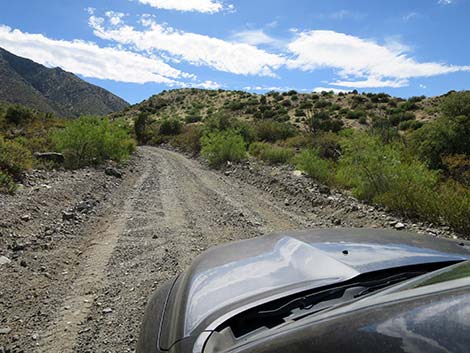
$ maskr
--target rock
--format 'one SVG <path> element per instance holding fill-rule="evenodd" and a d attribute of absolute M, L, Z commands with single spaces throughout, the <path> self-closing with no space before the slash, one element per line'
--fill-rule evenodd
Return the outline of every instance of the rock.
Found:
<path fill-rule="evenodd" d="M 286 200 L 285 198 L 284 203 L 285 206 L 289 206 L 290 204 L 289 200 L 287 198 Z"/>
<path fill-rule="evenodd" d="M 292 174 L 293 174 L 293 176 L 299 177 L 303 175 L 303 172 L 299 170 L 294 170 Z"/>
<path fill-rule="evenodd" d="M 62 219 L 65 220 L 73 220 L 75 218 L 75 214 L 72 212 L 67 211 L 63 211 L 62 214 Z"/>
<path fill-rule="evenodd" d="M 37 334 L 33 334 L 31 337 L 32 339 L 36 341 L 37 339 L 38 341 L 39 335 Z"/>
<path fill-rule="evenodd" d="M 8 258 L 4 256 L 0 256 L 0 265 L 8 264 L 11 263 L 11 260 Z"/>
<path fill-rule="evenodd" d="M 9 334 L 12 330 L 11 328 L 5 327 L 1 327 L 0 330 L 0 334 Z"/>
<path fill-rule="evenodd" d="M 405 229 L 406 226 L 404 226 L 406 225 L 400 222 L 399 222 L 397 223 L 396 223 L 394 227 L 396 228 L 394 229 L 400 230 Z"/>
<path fill-rule="evenodd" d="M 230 171 L 226 171 L 225 170 L 224 175 L 228 176 L 232 174 L 232 172 Z"/>
<path fill-rule="evenodd" d="M 112 313 L 113 310 L 112 309 L 108 307 L 108 308 L 103 309 L 102 312 L 106 314 L 111 313 Z"/>
<path fill-rule="evenodd" d="M 21 260 L 20 262 L 20 266 L 25 267 L 27 267 L 27 262 L 25 260 Z"/>
<path fill-rule="evenodd" d="M 65 159 L 63 154 L 55 152 L 48 152 L 42 153 L 36 152 L 35 154 L 34 152 L 34 157 L 41 160 L 50 161 L 57 163 L 64 163 Z"/>
<path fill-rule="evenodd" d="M 319 192 L 323 194 L 330 194 L 330 188 L 325 185 L 319 185 Z"/>
<path fill-rule="evenodd" d="M 27 214 L 26 214 L 22 216 L 21 215 L 21 220 L 26 221 L 32 220 L 31 219 L 31 215 Z"/>
<path fill-rule="evenodd" d="M 105 174 L 111 176 L 118 178 L 122 178 L 122 172 L 118 170 L 115 168 L 111 167 L 107 167 L 105 170 Z"/>

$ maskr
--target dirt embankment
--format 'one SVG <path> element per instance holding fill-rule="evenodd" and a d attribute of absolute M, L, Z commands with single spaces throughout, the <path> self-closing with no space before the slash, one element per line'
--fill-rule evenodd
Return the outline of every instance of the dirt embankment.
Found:
<path fill-rule="evenodd" d="M 424 224 L 416 224 L 387 215 L 384 211 L 361 203 L 321 186 L 286 169 L 261 167 L 253 162 L 230 167 L 222 172 L 211 171 L 200 163 L 174 152 L 143 146 L 125 169 L 122 179 L 106 175 L 103 170 L 84 170 L 76 172 L 39 172 L 29 178 L 24 189 L 16 196 L 0 196 L 0 257 L 0 284 L 0 352 L 133 352 L 143 311 L 148 297 L 163 282 L 185 269 L 192 259 L 208 247 L 232 240 L 254 237 L 276 231 L 332 226 L 383 227 L 404 228 L 452 237 L 456 235 L 446 229 L 436 229 Z"/>

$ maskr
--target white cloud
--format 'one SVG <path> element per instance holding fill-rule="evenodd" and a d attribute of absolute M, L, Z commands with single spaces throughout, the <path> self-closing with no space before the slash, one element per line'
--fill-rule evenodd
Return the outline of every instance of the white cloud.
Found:
<path fill-rule="evenodd" d="M 403 51 L 409 48 L 402 45 L 380 45 L 372 41 L 341 33 L 324 30 L 300 32 L 296 39 L 289 44 L 288 48 L 295 56 L 287 62 L 288 68 L 309 71 L 325 68 L 331 68 L 336 69 L 338 74 L 343 80 L 333 84 L 348 87 L 400 87 L 408 84 L 408 79 L 416 77 L 425 77 L 461 71 L 470 71 L 470 66 L 454 66 L 430 62 L 421 63 L 410 57 Z"/>
<path fill-rule="evenodd" d="M 278 46 L 282 46 L 282 41 L 276 39 L 272 37 L 267 34 L 261 29 L 257 29 L 253 30 L 246 30 L 235 33 L 232 35 L 231 39 L 236 42 L 243 43 L 254 46 L 261 45 Z"/>
<path fill-rule="evenodd" d="M 405 21 L 409 21 L 417 17 L 418 17 L 418 13 L 416 12 L 410 12 L 402 16 L 402 19 Z"/>
<path fill-rule="evenodd" d="M 438 0 L 438 4 L 445 5 L 449 5 L 455 3 L 455 0 Z"/>
<path fill-rule="evenodd" d="M 173 10 L 189 12 L 215 13 L 222 11 L 224 7 L 221 1 L 217 0 L 137 0 L 143 4 L 149 5 L 156 8 L 168 10 Z M 233 5 L 229 5 L 228 8 L 230 11 L 234 9 Z"/>
<path fill-rule="evenodd" d="M 205 66 L 221 71 L 243 75 L 275 76 L 274 71 L 281 67 L 285 62 L 285 58 L 279 55 L 273 54 L 260 49 L 253 45 L 242 43 L 235 43 L 204 35 L 176 30 L 168 26 L 159 24 L 149 17 L 145 18 L 146 29 L 142 31 L 136 30 L 133 26 L 122 25 L 117 28 L 105 28 L 103 19 L 91 15 L 89 23 L 94 30 L 95 35 L 102 39 L 109 40 L 122 44 L 130 45 L 141 51 L 170 54 L 175 59 L 185 61 L 194 65 Z"/>
<path fill-rule="evenodd" d="M 320 93 L 324 91 L 328 92 L 332 91 L 336 94 L 341 93 L 346 93 L 350 91 L 351 90 L 340 89 L 328 87 L 317 87 L 313 89 L 313 92 L 318 93 Z"/>
<path fill-rule="evenodd" d="M 206 89 L 218 89 L 222 87 L 222 85 L 216 82 L 209 80 L 207 80 L 203 82 L 196 85 L 198 87 Z"/>
<path fill-rule="evenodd" d="M 170 66 L 157 58 L 144 56 L 124 50 L 113 48 L 102 48 L 93 43 L 77 40 L 69 41 L 49 39 L 41 34 L 31 34 L 12 29 L 6 26 L 0 25 L 0 46 L 17 55 L 29 58 L 34 61 L 49 67 L 60 67 L 65 70 L 87 77 L 133 83 L 141 83 L 152 82 L 170 85 L 180 85 L 179 79 L 194 78 L 193 75 L 186 74 Z"/>
<path fill-rule="evenodd" d="M 107 11 L 105 14 L 105 15 L 109 20 L 110 23 L 114 26 L 116 26 L 122 23 L 125 16 L 125 14 L 123 13 L 111 11 Z"/>
<path fill-rule="evenodd" d="M 365 80 L 359 81 L 338 81 L 329 83 L 332 85 L 344 87 L 357 88 L 375 88 L 384 87 L 397 88 L 407 86 L 409 82 L 405 79 L 391 80 L 385 80 L 378 78 L 370 77 Z"/>
<path fill-rule="evenodd" d="M 427 86 L 423 84 L 419 84 L 419 87 L 423 89 L 426 89 L 427 87 Z"/>

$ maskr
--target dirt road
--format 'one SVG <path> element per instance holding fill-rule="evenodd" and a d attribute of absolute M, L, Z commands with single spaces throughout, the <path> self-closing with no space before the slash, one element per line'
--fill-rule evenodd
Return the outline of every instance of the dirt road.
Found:
<path fill-rule="evenodd" d="M 309 221 L 305 216 L 287 211 L 280 201 L 271 195 L 201 166 L 198 162 L 173 152 L 144 146 L 140 151 L 142 157 L 137 167 L 139 173 L 125 182 L 108 202 L 113 206 L 106 210 L 98 221 L 86 226 L 81 244 L 75 244 L 73 254 L 68 253 L 71 249 L 59 248 L 56 255 L 71 259 L 56 271 L 69 272 L 67 276 L 47 284 L 36 300 L 15 303 L 26 306 L 17 310 L 19 315 L 36 317 L 32 322 L 26 317 L 7 335 L 0 335 L 4 348 L 16 352 L 133 352 L 143 311 L 149 295 L 165 281 L 185 269 L 192 259 L 208 247 L 227 241 L 252 237 L 278 230 L 308 227 Z M 41 306 L 41 319 L 37 319 L 37 307 L 27 308 L 34 304 Z M 0 327 L 10 325 L 13 318 L 4 318 Z"/>
<path fill-rule="evenodd" d="M 333 226 L 340 217 L 344 226 L 384 226 L 389 223 L 387 216 L 365 205 L 351 204 L 348 198 L 340 199 L 317 192 L 314 200 L 309 196 L 286 199 L 286 194 L 298 194 L 309 187 L 304 185 L 291 190 L 281 184 L 271 187 L 275 181 L 271 177 L 251 183 L 241 180 L 246 177 L 244 170 L 233 171 L 232 176 L 210 170 L 196 161 L 174 152 L 150 147 L 142 147 L 121 184 L 109 180 L 101 187 L 89 185 L 102 180 L 91 172 L 90 181 L 83 179 L 78 189 L 85 189 L 87 197 L 96 196 L 96 214 L 83 222 L 65 220 L 57 232 L 60 240 L 49 247 L 40 242 L 41 238 L 34 238 L 42 247 L 20 248 L 17 252 L 17 242 L 0 242 L 8 245 L 9 252 L 1 252 L 17 256 L 10 264 L 0 265 L 0 352 L 133 352 L 144 308 L 150 294 L 167 280 L 185 269 L 194 257 L 209 247 L 232 240 L 248 238 L 283 230 L 307 228 L 311 226 Z M 25 215 L 11 221 L 18 233 L 25 229 L 35 234 L 47 221 L 59 217 L 51 204 L 40 212 L 43 217 L 37 222 L 25 220 Z M 19 196 L 17 209 L 23 210 L 25 204 L 39 202 L 55 190 L 53 186 L 51 190 L 35 196 L 38 200 L 26 193 Z M 7 198 L 1 217 L 6 218 L 15 211 L 8 205 L 14 201 Z M 71 194 L 69 204 L 77 203 L 82 197 Z M 5 220 L 3 226 L 7 229 L 15 228 Z M 55 197 L 59 200 L 63 194 L 58 193 Z M 15 234 L 20 238 L 27 235 Z"/>

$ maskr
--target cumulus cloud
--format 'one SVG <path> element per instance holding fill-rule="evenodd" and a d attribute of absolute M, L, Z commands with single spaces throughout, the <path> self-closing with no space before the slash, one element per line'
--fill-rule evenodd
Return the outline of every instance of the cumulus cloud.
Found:
<path fill-rule="evenodd" d="M 337 74 L 344 79 L 333 84 L 346 87 L 400 87 L 408 84 L 408 79 L 418 77 L 425 77 L 461 71 L 470 71 L 470 66 L 454 66 L 431 62 L 420 63 L 406 54 L 407 47 L 402 45 L 380 45 L 375 42 L 359 38 L 354 36 L 327 30 L 319 30 L 298 33 L 297 38 L 287 46 L 294 56 L 287 63 L 287 68 L 308 71 L 325 68 L 337 69 Z"/>
<path fill-rule="evenodd" d="M 265 33 L 262 29 L 256 29 L 254 30 L 246 30 L 235 33 L 232 35 L 232 39 L 237 42 L 243 43 L 255 46 L 260 45 L 278 45 L 279 41 Z"/>
<path fill-rule="evenodd" d="M 182 11 L 189 12 L 216 13 L 223 10 L 224 6 L 221 1 L 217 0 L 138 0 L 140 3 L 152 6 L 152 7 L 161 9 Z M 233 10 L 233 5 L 229 5 L 228 8 L 229 10 Z"/>
<path fill-rule="evenodd" d="M 156 57 L 148 57 L 124 50 L 113 48 L 103 48 L 93 43 L 77 40 L 69 41 L 49 39 L 41 34 L 32 34 L 12 29 L 8 26 L 0 25 L 0 46 L 17 55 L 29 58 L 48 67 L 60 67 L 65 70 L 87 77 L 133 83 L 143 83 L 152 82 L 170 85 L 180 85 L 179 79 L 194 79 L 193 75 L 181 72 Z"/>
<path fill-rule="evenodd" d="M 178 60 L 182 60 L 194 65 L 205 66 L 221 71 L 242 75 L 275 76 L 275 71 L 285 63 L 285 58 L 279 55 L 268 52 L 246 43 L 235 43 L 204 35 L 180 31 L 165 25 L 156 23 L 151 17 L 146 16 L 144 20 L 146 27 L 143 31 L 128 25 L 122 25 L 116 28 L 104 26 L 104 18 L 91 16 L 89 23 L 93 29 L 95 35 L 102 39 L 116 42 L 125 45 L 130 45 L 138 51 L 142 51 L 167 54 Z"/>

